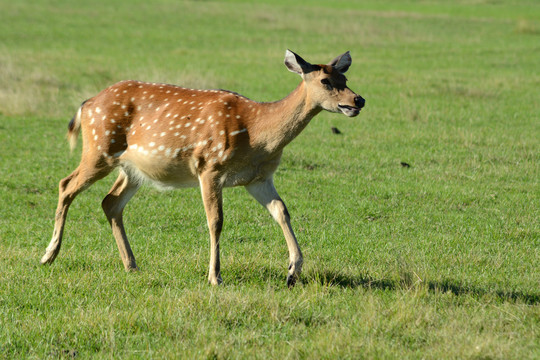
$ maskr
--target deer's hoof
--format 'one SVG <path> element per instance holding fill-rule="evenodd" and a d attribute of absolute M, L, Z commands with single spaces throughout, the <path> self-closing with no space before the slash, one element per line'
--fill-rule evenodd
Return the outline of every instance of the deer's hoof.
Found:
<path fill-rule="evenodd" d="M 295 286 L 297 280 L 297 276 L 294 274 L 289 274 L 287 277 L 287 287 L 290 288 L 294 287 L 294 284 Z"/>
<path fill-rule="evenodd" d="M 221 277 L 222 276 L 216 276 L 212 277 L 208 277 L 210 278 L 208 280 L 210 284 L 214 286 L 220 285 L 224 282 L 223 281 Z"/>

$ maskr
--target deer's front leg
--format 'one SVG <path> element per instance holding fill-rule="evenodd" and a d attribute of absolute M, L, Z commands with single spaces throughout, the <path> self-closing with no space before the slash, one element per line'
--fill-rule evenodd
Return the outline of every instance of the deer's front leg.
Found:
<path fill-rule="evenodd" d="M 302 269 L 303 257 L 296 238 L 292 229 L 290 221 L 290 216 L 285 205 L 274 186 L 272 177 L 264 181 L 251 184 L 245 187 L 248 191 L 257 201 L 268 209 L 272 216 L 282 229 L 286 240 L 289 252 L 289 269 L 287 279 L 287 285 L 292 288 L 298 279 Z"/>
<path fill-rule="evenodd" d="M 213 285 L 218 285 L 222 283 L 222 279 L 220 273 L 219 240 L 223 223 L 222 198 L 222 187 L 217 177 L 212 173 L 204 173 L 199 176 L 200 187 L 205 209 L 210 235 L 210 259 L 208 280 Z"/>

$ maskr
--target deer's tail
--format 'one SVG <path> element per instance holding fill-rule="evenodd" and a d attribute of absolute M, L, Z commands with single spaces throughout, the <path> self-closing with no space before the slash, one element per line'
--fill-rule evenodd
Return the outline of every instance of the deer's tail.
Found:
<path fill-rule="evenodd" d="M 81 126 L 81 122 L 82 110 L 84 105 L 86 101 L 81 104 L 76 114 L 71 120 L 69 123 L 68 128 L 67 138 L 69 142 L 71 151 L 73 151 L 77 143 L 77 139 L 80 131 Z"/>

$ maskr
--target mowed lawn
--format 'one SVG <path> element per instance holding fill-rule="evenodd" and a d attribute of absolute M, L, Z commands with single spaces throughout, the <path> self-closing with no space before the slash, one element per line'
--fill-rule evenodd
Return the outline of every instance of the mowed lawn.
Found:
<path fill-rule="evenodd" d="M 64 358 L 357 359 L 361 358 L 540 359 L 540 5 L 537 1 L 270 1 L 18 1 L 0 2 L 0 358 Z M 275 175 L 275 185 L 288 206 L 305 261 L 303 277 L 293 290 L 286 287 L 288 255 L 283 235 L 268 213 L 241 188 L 227 189 L 224 195 L 225 223 L 221 241 L 223 287 L 208 286 L 209 237 L 199 189 L 163 192 L 144 186 L 127 206 L 124 222 L 141 271 L 126 274 L 100 202 L 116 178 L 112 174 L 79 196 L 70 208 L 62 250 L 52 266 L 38 264 L 52 235 L 59 181 L 79 164 L 81 144 L 71 155 L 65 137 L 68 123 L 82 101 L 117 81 L 127 79 L 171 83 L 198 88 L 226 88 L 261 102 L 284 98 L 301 80 L 282 65 L 287 47 L 313 63 L 325 63 L 349 49 L 354 61 L 347 75 L 350 87 L 366 99 L 366 107 L 356 119 L 322 112 L 284 152 L 282 163 Z"/>

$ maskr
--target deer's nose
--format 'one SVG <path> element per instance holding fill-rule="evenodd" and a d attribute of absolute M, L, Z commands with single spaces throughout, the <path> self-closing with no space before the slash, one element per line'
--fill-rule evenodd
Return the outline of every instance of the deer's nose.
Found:
<path fill-rule="evenodd" d="M 354 100 L 355 104 L 358 108 L 363 108 L 365 105 L 365 99 L 360 96 L 356 96 Z"/>

